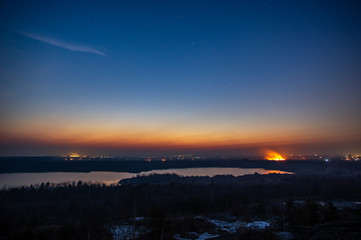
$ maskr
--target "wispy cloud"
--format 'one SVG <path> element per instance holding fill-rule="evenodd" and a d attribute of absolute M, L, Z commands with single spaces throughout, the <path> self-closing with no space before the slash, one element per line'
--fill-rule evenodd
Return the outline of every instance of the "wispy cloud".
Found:
<path fill-rule="evenodd" d="M 101 51 L 98 50 L 90 47 L 81 45 L 77 45 L 50 38 L 34 34 L 26 33 L 22 32 L 21 34 L 32 39 L 34 39 L 51 45 L 63 48 L 69 50 L 79 52 L 83 52 L 97 54 L 102 56 L 106 56 L 106 54 Z"/>

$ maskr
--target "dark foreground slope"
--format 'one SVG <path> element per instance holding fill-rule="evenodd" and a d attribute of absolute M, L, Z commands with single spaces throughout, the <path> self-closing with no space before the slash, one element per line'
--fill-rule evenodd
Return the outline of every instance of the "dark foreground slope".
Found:
<path fill-rule="evenodd" d="M 240 177 L 225 176 L 207 177 L 181 177 L 173 175 L 156 175 L 123 181 L 121 186 L 110 186 L 81 183 L 55 185 L 45 184 L 35 187 L 26 187 L 0 191 L 0 239 L 112 239 L 110 227 L 119 234 L 117 239 L 174 239 L 187 236 L 191 239 L 197 234 L 209 234 L 218 239 L 290 239 L 290 235 L 294 239 L 359 239 L 361 235 L 361 210 L 359 202 L 361 201 L 361 176 L 299 175 L 256 175 Z M 215 225 L 227 221 L 243 227 L 235 228 L 228 231 Z M 263 229 L 252 228 L 254 223 L 267 223 Z M 126 229 L 132 230 L 132 234 L 126 236 Z"/>
<path fill-rule="evenodd" d="M 186 160 L 168 160 L 164 162 L 159 160 L 149 162 L 144 159 L 125 160 L 123 159 L 114 159 L 110 160 L 94 159 L 87 161 L 66 161 L 62 158 L 56 157 L 5 157 L 0 159 L 0 173 L 40 172 L 79 172 L 102 171 L 125 172 L 137 173 L 157 169 L 184 168 L 215 167 L 244 168 L 262 168 L 270 170 L 278 170 L 297 173 L 298 174 L 318 174 L 355 175 L 361 174 L 361 163 L 357 162 L 351 162 L 336 160 L 329 162 L 310 160 L 299 160 L 275 161 L 257 160 L 235 159 L 216 159 Z"/>

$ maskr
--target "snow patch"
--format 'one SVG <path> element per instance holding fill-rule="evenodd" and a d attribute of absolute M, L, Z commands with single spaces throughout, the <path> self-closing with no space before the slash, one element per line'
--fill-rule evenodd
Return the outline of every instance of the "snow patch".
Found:
<path fill-rule="evenodd" d="M 244 223 L 239 220 L 238 220 L 234 222 L 230 222 L 213 219 L 206 218 L 205 220 L 215 225 L 218 229 L 219 230 L 226 231 L 232 234 L 237 232 L 239 228 L 240 228 L 246 224 Z"/>
<path fill-rule="evenodd" d="M 141 236 L 145 233 L 149 232 L 149 230 L 144 226 L 140 226 L 136 228 L 132 225 L 112 225 L 110 226 L 106 226 L 106 228 L 112 235 L 114 240 L 128 240 L 140 237 Z"/>
<path fill-rule="evenodd" d="M 194 232 L 190 232 L 189 235 L 192 235 L 197 238 L 188 239 L 190 238 L 184 238 L 180 236 L 182 235 L 178 234 L 175 234 L 174 237 L 175 239 L 180 240 L 205 240 L 215 238 L 221 236 L 218 234 L 210 234 L 207 232 L 200 234 Z"/>
<path fill-rule="evenodd" d="M 263 230 L 270 227 L 270 223 L 265 221 L 253 221 L 255 222 L 247 223 L 246 227 L 251 229 L 258 230 Z"/>

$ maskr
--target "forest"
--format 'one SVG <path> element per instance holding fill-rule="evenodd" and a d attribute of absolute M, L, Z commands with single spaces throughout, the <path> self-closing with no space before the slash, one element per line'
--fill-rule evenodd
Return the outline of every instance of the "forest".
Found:
<path fill-rule="evenodd" d="M 197 220 L 197 216 L 212 218 L 231 218 L 247 222 L 272 219 L 272 227 L 262 231 L 240 230 L 230 234 L 222 233 L 217 239 L 283 239 L 276 236 L 276 232 L 292 232 L 294 239 L 309 239 L 317 234 L 317 239 L 329 239 L 333 236 L 340 236 L 333 239 L 358 239 L 361 233 L 361 205 L 357 205 L 361 198 L 361 176 L 328 176 L 306 175 L 255 174 L 240 177 L 226 176 L 204 177 L 182 177 L 175 175 L 160 175 L 142 176 L 124 181 L 116 185 L 95 184 L 79 182 L 56 184 L 44 183 L 40 185 L 0 190 L 0 239 L 114 239 L 107 226 L 130 225 L 134 229 L 148 229 L 140 234 L 126 237 L 122 239 L 175 239 L 176 234 L 185 234 L 186 232 L 212 230 L 204 221 Z M 348 206 L 344 207 L 335 205 L 335 201 L 342 203 L 355 202 L 357 207 Z M 326 229 L 332 224 L 332 232 Z"/>

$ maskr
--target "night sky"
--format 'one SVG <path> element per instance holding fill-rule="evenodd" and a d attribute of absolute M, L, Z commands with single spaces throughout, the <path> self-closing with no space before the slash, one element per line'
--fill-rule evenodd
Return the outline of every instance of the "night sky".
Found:
<path fill-rule="evenodd" d="M 143 155 L 188 153 L 210 155 L 240 155 L 255 154 L 264 149 L 275 149 L 286 154 L 294 153 L 311 154 L 318 153 L 361 154 L 361 3 L 357 1 L 113 1 L 25 1 L 3 0 L 0 7 L 0 155 L 59 155 L 71 152 L 87 154 Z"/>

